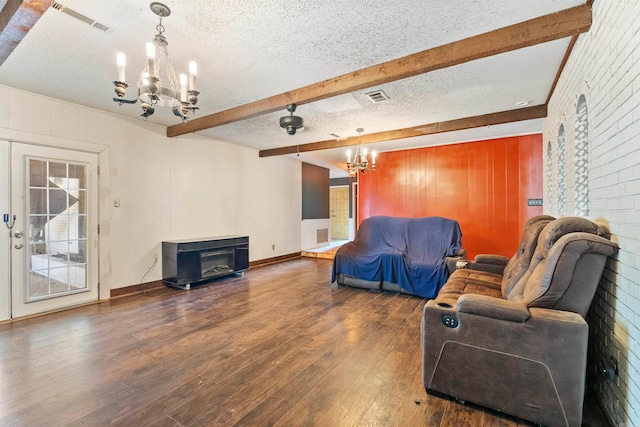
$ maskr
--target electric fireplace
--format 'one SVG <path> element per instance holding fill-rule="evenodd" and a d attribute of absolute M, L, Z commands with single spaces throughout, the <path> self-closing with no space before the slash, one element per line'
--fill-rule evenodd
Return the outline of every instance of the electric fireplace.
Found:
<path fill-rule="evenodd" d="M 188 290 L 192 284 L 198 284 L 202 282 L 224 276 L 235 274 L 240 274 L 249 267 L 249 236 L 222 236 L 203 239 L 178 240 L 162 242 L 162 261 L 163 281 L 168 285 Z"/>

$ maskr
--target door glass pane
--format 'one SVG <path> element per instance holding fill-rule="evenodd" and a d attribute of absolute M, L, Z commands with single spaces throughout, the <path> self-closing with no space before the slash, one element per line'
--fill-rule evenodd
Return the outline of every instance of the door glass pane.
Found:
<path fill-rule="evenodd" d="M 30 188 L 39 187 L 47 187 L 47 180 L 46 175 L 47 165 L 45 161 L 31 159 L 29 163 L 30 171 Z"/>
<path fill-rule="evenodd" d="M 87 274 L 86 270 L 88 225 L 87 217 L 88 209 L 87 181 L 88 169 L 85 164 L 66 163 L 43 160 L 29 159 L 29 225 L 29 278 L 27 282 L 27 300 L 34 300 L 87 290 Z"/>

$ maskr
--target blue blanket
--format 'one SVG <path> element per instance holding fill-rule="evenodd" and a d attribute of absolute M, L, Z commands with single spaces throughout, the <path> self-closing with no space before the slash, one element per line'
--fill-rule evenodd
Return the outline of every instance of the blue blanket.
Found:
<path fill-rule="evenodd" d="M 343 274 L 370 281 L 386 281 L 396 283 L 412 294 L 428 298 L 434 298 L 449 276 L 445 260 L 445 256 L 454 256 L 461 248 L 461 231 L 457 221 L 439 217 L 409 218 L 401 218 L 378 216 L 363 220 L 353 242 L 345 243 L 337 252 L 333 262 L 332 283 L 336 280 L 336 274 Z"/>

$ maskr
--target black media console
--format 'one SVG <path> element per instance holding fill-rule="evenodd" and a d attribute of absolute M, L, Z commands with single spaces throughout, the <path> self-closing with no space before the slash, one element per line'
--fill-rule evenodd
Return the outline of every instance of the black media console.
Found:
<path fill-rule="evenodd" d="M 232 274 L 240 274 L 249 267 L 249 236 L 221 236 L 202 239 L 197 239 L 166 241 L 162 241 L 162 263 L 163 281 L 169 285 L 183 289 L 188 290 L 192 284 L 197 284 L 204 281 Z"/>

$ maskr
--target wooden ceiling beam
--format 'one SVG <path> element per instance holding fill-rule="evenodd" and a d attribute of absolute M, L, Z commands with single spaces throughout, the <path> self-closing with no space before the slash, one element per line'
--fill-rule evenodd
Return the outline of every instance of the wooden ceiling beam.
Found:
<path fill-rule="evenodd" d="M 0 12 L 0 65 L 2 65 L 34 25 L 51 5 L 54 0 L 8 0 Z"/>
<path fill-rule="evenodd" d="M 545 104 L 548 105 L 558 83 L 562 73 L 566 65 L 576 43 L 578 39 L 579 35 L 574 35 L 571 39 L 560 66 L 557 72 L 546 100 Z"/>
<path fill-rule="evenodd" d="M 362 135 L 361 140 L 362 144 L 367 144 L 441 133 L 468 129 L 527 120 L 543 118 L 547 116 L 547 105 L 539 105 L 530 107 L 464 118 L 441 122 L 421 125 L 413 127 Z M 357 145 L 360 141 L 360 135 L 343 139 L 336 139 L 264 150 L 259 151 L 259 157 L 268 157 L 346 147 Z"/>
<path fill-rule="evenodd" d="M 457 41 L 343 75 L 257 101 L 191 120 L 185 123 L 174 125 L 167 128 L 167 136 L 172 137 L 216 127 L 284 109 L 287 104 L 294 103 L 300 105 L 387 83 L 483 58 L 583 33 L 589 30 L 592 22 L 591 5 L 585 4 L 482 34 Z"/>

